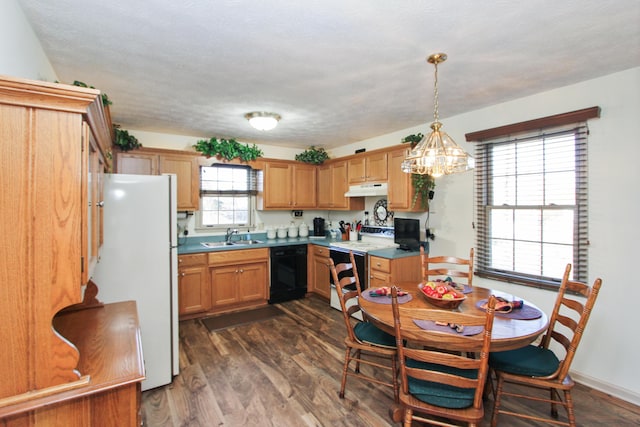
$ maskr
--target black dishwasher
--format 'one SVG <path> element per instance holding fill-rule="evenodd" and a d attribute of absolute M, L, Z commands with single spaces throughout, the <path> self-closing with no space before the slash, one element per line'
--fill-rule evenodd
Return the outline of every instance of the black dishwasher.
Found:
<path fill-rule="evenodd" d="M 307 290 L 307 244 L 303 245 L 294 245 L 270 248 L 271 280 L 269 302 L 271 304 L 287 301 L 304 297 Z"/>

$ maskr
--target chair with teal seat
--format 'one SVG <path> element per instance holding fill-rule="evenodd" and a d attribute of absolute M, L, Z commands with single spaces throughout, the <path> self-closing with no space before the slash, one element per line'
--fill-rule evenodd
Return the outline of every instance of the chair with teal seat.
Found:
<path fill-rule="evenodd" d="M 569 370 L 600 289 L 602 281 L 598 277 L 592 286 L 569 279 L 572 264 L 567 264 L 547 330 L 539 345 L 532 345 L 514 350 L 491 353 L 489 363 L 490 367 L 496 378 L 492 419 L 491 426 L 496 426 L 500 414 L 561 425 L 572 426 L 576 424 L 571 393 L 574 383 L 569 374 Z M 551 404 L 551 418 L 510 411 L 502 408 L 503 396 L 546 402 Z M 527 394 L 517 393 L 505 388 L 505 383 L 527 386 L 529 390 L 547 390 L 550 394 L 548 399 L 540 394 Z M 564 406 L 567 413 L 567 421 L 558 418 L 557 404 Z M 559 358 L 554 350 L 565 353 Z"/>
<path fill-rule="evenodd" d="M 478 426 L 484 417 L 483 391 L 488 375 L 488 361 L 494 317 L 495 297 L 490 297 L 486 312 L 479 311 L 463 313 L 456 310 L 427 310 L 404 307 L 397 303 L 397 289 L 392 286 L 392 306 L 400 371 L 400 404 L 405 427 L 411 427 L 413 420 L 443 426 L 458 426 L 461 421 L 471 426 Z M 466 328 L 473 327 L 480 327 L 480 333 L 467 336 L 452 329 L 446 332 L 423 330 L 414 323 L 414 319 L 440 322 L 450 325 L 462 325 Z M 434 334 L 441 334 L 439 349 L 422 343 L 432 343 Z"/>
<path fill-rule="evenodd" d="M 346 351 L 339 394 L 340 398 L 344 399 L 347 377 L 352 376 L 371 382 L 392 387 L 394 395 L 394 401 L 398 402 L 397 357 L 395 345 L 395 337 L 386 333 L 367 321 L 360 321 L 352 316 L 361 311 L 356 299 L 361 295 L 361 287 L 353 254 L 350 251 L 350 263 L 340 263 L 335 265 L 333 260 L 329 259 L 329 266 L 339 299 L 347 331 L 345 339 Z M 372 371 L 364 374 L 361 370 L 361 364 L 389 371 L 389 379 L 385 376 L 379 377 Z"/>

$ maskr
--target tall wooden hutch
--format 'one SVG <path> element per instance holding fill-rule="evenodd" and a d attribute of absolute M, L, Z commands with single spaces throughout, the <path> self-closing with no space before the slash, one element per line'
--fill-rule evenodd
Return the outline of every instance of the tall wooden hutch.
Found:
<path fill-rule="evenodd" d="M 145 376 L 135 302 L 102 305 L 95 297 L 95 288 L 85 286 L 97 261 L 102 239 L 102 173 L 109 168 L 112 133 L 110 118 L 105 113 L 99 90 L 0 76 L 0 232 L 2 236 L 0 280 L 0 362 L 3 372 L 0 388 L 0 426 L 73 426 L 140 425 L 140 383 Z"/>

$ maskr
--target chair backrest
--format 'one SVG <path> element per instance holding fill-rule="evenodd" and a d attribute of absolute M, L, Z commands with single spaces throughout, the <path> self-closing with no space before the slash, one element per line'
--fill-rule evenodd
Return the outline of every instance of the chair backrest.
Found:
<path fill-rule="evenodd" d="M 329 266 L 343 314 L 349 337 L 352 341 L 357 341 L 355 334 L 353 330 L 352 315 L 360 311 L 360 307 L 357 303 L 356 297 L 361 296 L 361 288 L 357 269 L 354 257 L 352 252 L 350 252 L 350 263 L 340 263 L 336 265 L 331 258 L 329 261 Z"/>
<path fill-rule="evenodd" d="M 482 406 L 483 389 L 488 376 L 488 362 L 494 316 L 495 296 L 490 297 L 486 313 L 465 313 L 449 310 L 429 310 L 405 307 L 397 303 L 397 288 L 392 286 L 392 306 L 397 347 L 400 369 L 401 386 L 404 393 L 408 393 L 408 377 L 468 389 L 475 389 L 473 407 L 478 408 Z M 474 326 L 483 326 L 483 331 L 476 335 L 466 336 L 459 334 L 423 330 L 414 323 L 413 319 L 437 321 L 455 325 Z M 449 373 L 443 373 L 441 369 L 436 370 L 406 366 L 407 359 L 446 366 Z M 442 335 L 443 349 L 420 345 L 421 336 L 425 336 L 423 343 L 433 342 L 433 336 L 436 332 Z M 474 369 L 478 371 L 477 378 L 471 378 L 455 373 L 457 369 Z M 412 346 L 406 346 L 406 342 L 411 342 Z M 468 356 L 475 353 L 475 357 Z"/>
<path fill-rule="evenodd" d="M 549 348 L 552 339 L 564 347 L 565 351 L 564 360 L 560 355 L 556 355 L 561 361 L 557 371 L 549 377 L 562 382 L 567 375 L 593 308 L 602 283 L 600 278 L 595 279 L 593 286 L 589 287 L 587 284 L 569 279 L 572 264 L 567 264 L 550 319 L 548 328 L 539 346 Z M 586 300 L 580 300 L 579 296 L 586 297 Z"/>
<path fill-rule="evenodd" d="M 444 280 L 447 277 L 451 277 L 454 282 L 467 285 L 472 286 L 473 274 L 474 250 L 472 247 L 470 250 L 470 254 L 468 259 L 451 256 L 438 256 L 430 257 L 429 254 L 424 252 L 424 249 L 421 245 L 420 250 L 422 273 L 422 277 L 424 281 L 440 279 Z"/>

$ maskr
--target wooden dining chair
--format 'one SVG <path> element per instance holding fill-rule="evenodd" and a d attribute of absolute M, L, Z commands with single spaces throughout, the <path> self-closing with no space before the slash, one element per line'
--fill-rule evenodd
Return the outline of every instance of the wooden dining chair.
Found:
<path fill-rule="evenodd" d="M 366 321 L 360 321 L 352 316 L 361 311 L 356 299 L 361 295 L 361 288 L 353 253 L 350 252 L 350 263 L 340 263 L 335 265 L 332 259 L 329 259 L 329 265 L 340 303 L 347 332 L 345 339 L 346 351 L 339 394 L 340 398 L 344 398 L 347 376 L 353 376 L 374 383 L 389 386 L 393 389 L 394 401 L 398 401 L 399 386 L 397 376 L 397 355 L 395 345 L 395 337 L 381 330 L 371 323 Z M 389 380 L 377 378 L 372 374 L 364 374 L 359 367 L 363 364 L 391 371 Z"/>
<path fill-rule="evenodd" d="M 413 420 L 443 426 L 456 426 L 460 424 L 450 424 L 452 420 L 465 422 L 470 426 L 478 426 L 484 416 L 483 391 L 488 374 L 488 361 L 494 317 L 495 296 L 489 297 L 487 312 L 464 313 L 452 310 L 425 310 L 413 308 L 405 308 L 397 302 L 397 287 L 392 287 L 392 306 L 399 363 L 401 388 L 399 397 L 405 427 L 411 427 Z M 425 321 L 442 322 L 449 325 L 464 325 L 464 328 L 481 327 L 479 334 L 466 336 L 453 330 L 446 332 L 423 330 L 414 323 L 414 319 Z M 433 336 L 434 333 L 441 335 L 442 349 L 422 344 L 433 341 L 420 337 Z"/>
<path fill-rule="evenodd" d="M 539 345 L 532 345 L 514 350 L 492 353 L 490 357 L 490 368 L 495 375 L 497 384 L 495 388 L 493 413 L 491 426 L 496 426 L 500 414 L 570 426 L 576 425 L 571 392 L 574 382 L 568 373 L 600 289 L 602 281 L 597 277 L 592 287 L 580 282 L 569 280 L 571 264 L 567 264 L 547 330 Z M 526 415 L 501 408 L 503 396 L 546 402 L 551 404 L 551 418 L 539 416 Z M 547 389 L 551 398 L 545 398 L 536 394 L 526 395 L 505 390 L 505 383 L 517 384 L 529 387 L 529 390 L 538 389 Z M 567 413 L 567 423 L 558 419 L 557 404 L 563 405 Z M 557 342 L 551 347 L 564 351 L 564 355 L 559 357 L 550 347 L 552 341 Z M 586 297 L 585 301 L 573 295 Z"/>
<path fill-rule="evenodd" d="M 421 245 L 420 250 L 422 278 L 426 281 L 439 279 L 443 280 L 449 277 L 455 282 L 464 285 L 472 286 L 473 276 L 474 250 L 472 247 L 470 250 L 470 254 L 468 259 L 451 256 L 435 256 L 431 257 L 428 253 L 425 253 L 424 249 Z"/>

